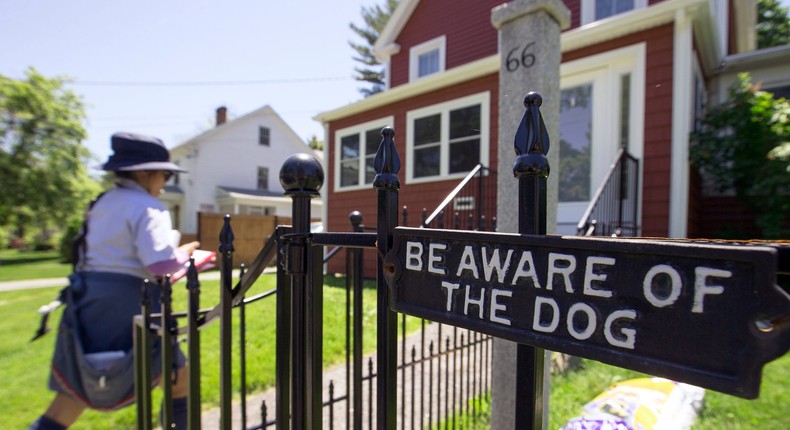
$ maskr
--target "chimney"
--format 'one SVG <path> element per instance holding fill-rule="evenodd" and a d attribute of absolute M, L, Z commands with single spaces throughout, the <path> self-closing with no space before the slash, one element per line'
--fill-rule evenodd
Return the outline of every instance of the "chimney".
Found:
<path fill-rule="evenodd" d="M 224 106 L 222 106 L 216 109 L 216 125 L 217 127 L 223 124 L 227 121 L 227 108 Z"/>

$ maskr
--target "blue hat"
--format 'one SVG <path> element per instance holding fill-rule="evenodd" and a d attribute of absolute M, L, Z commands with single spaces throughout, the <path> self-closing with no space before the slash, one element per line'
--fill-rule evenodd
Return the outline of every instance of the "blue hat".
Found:
<path fill-rule="evenodd" d="M 186 172 L 186 170 L 171 162 L 169 157 L 169 153 L 161 139 L 155 137 L 123 132 L 112 134 L 111 145 L 114 152 L 101 169 L 108 171 L 129 171 L 152 170 L 161 170 L 177 172 Z"/>

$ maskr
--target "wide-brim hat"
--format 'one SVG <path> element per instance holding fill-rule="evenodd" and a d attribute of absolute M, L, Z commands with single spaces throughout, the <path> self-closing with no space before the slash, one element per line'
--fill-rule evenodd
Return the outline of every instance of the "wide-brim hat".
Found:
<path fill-rule="evenodd" d="M 175 163 L 170 162 L 169 152 L 162 141 L 156 137 L 124 132 L 112 134 L 111 141 L 111 146 L 114 152 L 101 167 L 104 171 L 126 171 L 159 170 L 178 172 L 187 172 Z"/>

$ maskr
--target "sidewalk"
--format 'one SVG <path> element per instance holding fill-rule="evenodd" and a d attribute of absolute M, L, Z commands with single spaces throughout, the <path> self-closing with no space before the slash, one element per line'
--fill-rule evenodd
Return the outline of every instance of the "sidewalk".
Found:
<path fill-rule="evenodd" d="M 68 285 L 68 280 L 65 276 L 61 278 L 49 278 L 26 280 L 0 282 L 0 292 L 14 291 L 18 290 L 55 287 L 64 287 Z M 218 280 L 220 277 L 220 272 L 217 270 L 212 270 L 199 274 L 199 279 L 204 280 Z M 238 270 L 234 270 L 234 280 L 238 280 Z M 269 273 L 275 269 L 270 268 L 266 268 L 263 273 Z"/>

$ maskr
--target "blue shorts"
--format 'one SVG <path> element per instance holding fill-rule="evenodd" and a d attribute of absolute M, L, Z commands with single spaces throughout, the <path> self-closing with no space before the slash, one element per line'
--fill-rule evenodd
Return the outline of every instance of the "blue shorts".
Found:
<path fill-rule="evenodd" d="M 77 276 L 72 276 L 72 288 L 80 339 L 85 353 L 91 353 L 107 351 L 130 351 L 133 347 L 133 318 L 141 313 L 141 294 L 143 279 L 128 275 L 104 272 L 84 272 Z M 149 283 L 149 294 L 153 314 L 160 311 L 160 287 L 154 283 Z M 173 342 L 173 369 L 177 370 L 185 366 L 186 359 L 177 342 Z M 50 388 L 56 391 L 65 392 L 55 378 L 50 378 Z M 161 369 L 161 356 L 155 354 L 152 365 L 153 369 Z M 54 355 L 65 353 L 56 347 Z"/>

